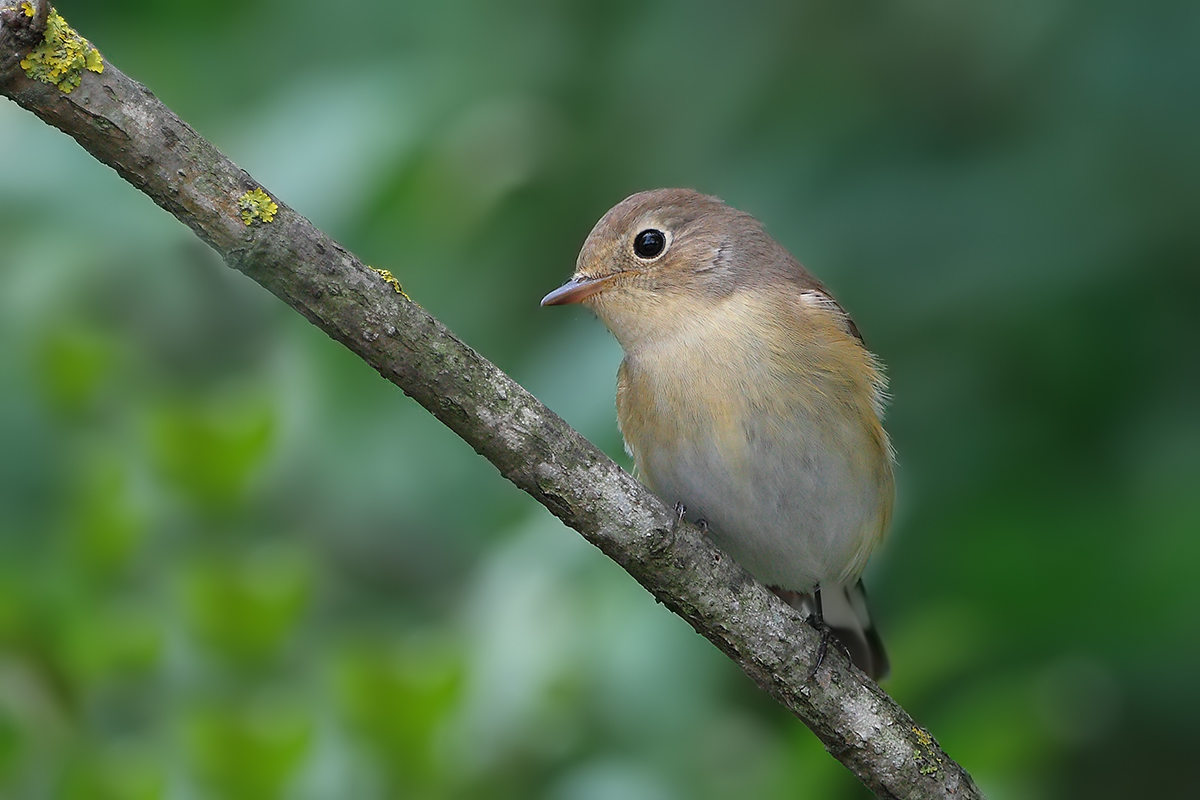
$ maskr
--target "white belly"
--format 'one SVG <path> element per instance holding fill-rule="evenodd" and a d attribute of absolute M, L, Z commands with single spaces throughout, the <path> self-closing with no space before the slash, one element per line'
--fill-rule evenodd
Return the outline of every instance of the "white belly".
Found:
<path fill-rule="evenodd" d="M 841 583 L 860 572 L 867 552 L 877 539 L 881 502 L 880 489 L 859 458 L 832 443 L 808 419 L 798 418 L 750 428 L 737 442 L 700 429 L 671 448 L 631 448 L 648 484 L 667 502 L 683 502 L 690 520 L 707 522 L 710 535 L 732 557 L 765 584 L 800 591 L 810 590 L 815 584 Z"/>

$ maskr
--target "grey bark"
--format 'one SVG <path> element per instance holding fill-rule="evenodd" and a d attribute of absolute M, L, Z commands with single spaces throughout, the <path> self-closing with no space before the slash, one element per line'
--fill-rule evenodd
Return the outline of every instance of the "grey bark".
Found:
<path fill-rule="evenodd" d="M 270 223 L 244 224 L 238 198 L 260 185 L 181 120 L 145 88 L 105 61 L 103 74 L 84 72 L 81 85 L 70 94 L 26 76 L 18 62 L 39 39 L 45 24 L 45 0 L 34 2 L 37 13 L 29 18 L 10 0 L 0 0 L 7 7 L 0 12 L 0 92 L 63 132 L 193 230 L 232 267 L 250 276 L 378 371 L 446 424 L 509 479 L 627 570 L 650 593 L 733 659 L 754 681 L 805 723 L 835 756 L 880 798 L 982 798 L 969 775 L 898 704 L 854 667 L 837 647 L 831 647 L 819 669 L 809 678 L 819 645 L 820 634 L 691 526 L 515 382 L 276 197 L 278 213 Z"/>

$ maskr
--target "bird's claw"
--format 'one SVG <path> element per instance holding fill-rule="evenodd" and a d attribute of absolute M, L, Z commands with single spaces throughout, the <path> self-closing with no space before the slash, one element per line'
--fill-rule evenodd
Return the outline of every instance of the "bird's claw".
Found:
<path fill-rule="evenodd" d="M 676 515 L 676 523 L 677 525 L 685 519 L 687 512 L 687 508 L 681 500 L 674 505 L 674 511 Z M 703 532 L 707 533 L 709 528 L 707 520 L 703 519 L 697 519 L 694 524 Z"/>
<path fill-rule="evenodd" d="M 806 682 L 812 682 L 823 663 L 828 651 L 828 647 L 832 632 L 832 628 L 822 621 L 812 622 L 813 617 L 809 617 L 810 623 L 819 631 L 821 636 L 817 651 L 816 657 L 806 676 Z"/>

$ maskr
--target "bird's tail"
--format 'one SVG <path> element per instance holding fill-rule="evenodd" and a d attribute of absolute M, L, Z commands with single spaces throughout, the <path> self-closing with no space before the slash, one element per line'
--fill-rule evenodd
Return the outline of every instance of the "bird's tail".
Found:
<path fill-rule="evenodd" d="M 819 590 L 819 601 L 814 601 L 813 594 L 773 589 L 781 598 L 797 609 L 810 615 L 818 614 L 849 654 L 854 664 L 877 682 L 888 676 L 890 665 L 883 643 L 871 620 L 865 590 L 861 579 L 850 583 L 830 585 Z"/>

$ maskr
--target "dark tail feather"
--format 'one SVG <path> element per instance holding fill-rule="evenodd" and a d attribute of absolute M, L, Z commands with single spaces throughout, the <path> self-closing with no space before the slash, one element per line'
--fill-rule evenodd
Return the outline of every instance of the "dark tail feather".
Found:
<path fill-rule="evenodd" d="M 855 658 L 855 663 L 876 681 L 886 678 L 890 672 L 890 663 L 881 638 L 870 617 L 868 601 L 864 585 L 860 579 L 853 584 L 838 587 L 844 594 L 852 609 L 857 623 L 850 635 L 860 637 L 860 641 L 865 642 L 867 658 L 861 661 Z"/>
<path fill-rule="evenodd" d="M 871 621 L 864 586 L 859 579 L 855 583 L 823 587 L 820 592 L 821 614 L 824 622 L 848 652 L 855 665 L 877 682 L 889 675 L 890 665 L 882 640 Z M 809 614 L 817 612 L 812 595 L 774 588 L 774 592 L 795 608 Z"/>

